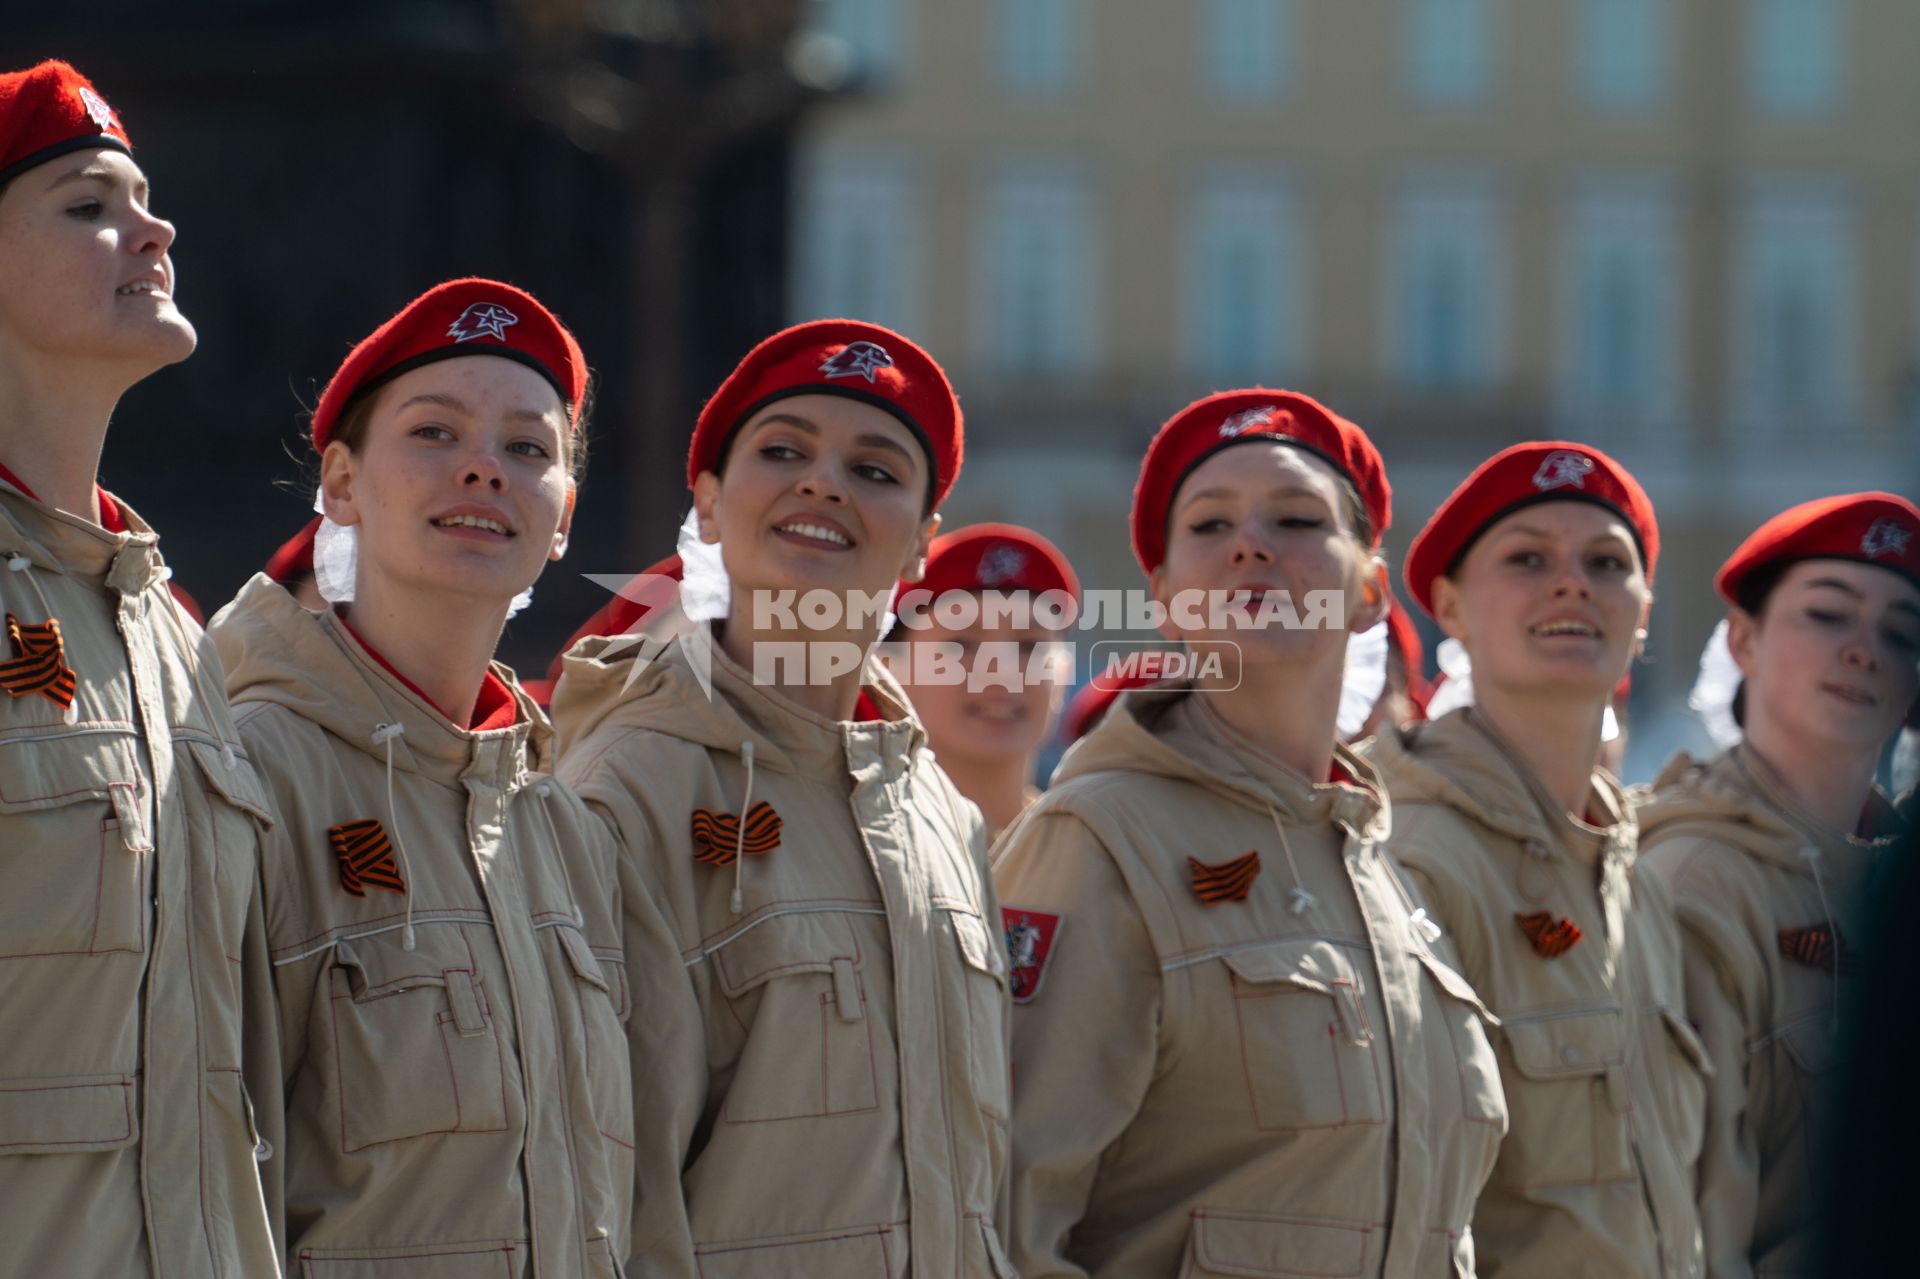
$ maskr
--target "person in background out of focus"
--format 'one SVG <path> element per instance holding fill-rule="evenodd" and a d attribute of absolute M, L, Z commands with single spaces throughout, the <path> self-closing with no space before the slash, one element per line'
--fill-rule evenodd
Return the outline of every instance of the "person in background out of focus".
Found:
<path fill-rule="evenodd" d="M 1007 827 L 1039 793 L 1033 782 L 1036 760 L 1053 729 L 1063 700 L 1065 651 L 1057 639 L 1076 618 L 1080 585 L 1065 557 L 1050 541 L 1026 528 L 982 523 L 934 539 L 924 579 L 900 599 L 919 616 L 895 627 L 889 664 L 911 697 L 939 763 L 962 793 L 980 808 L 991 838 Z"/>
<path fill-rule="evenodd" d="M 1881 757 L 1920 694 L 1920 509 L 1891 493 L 1858 493 L 1802 503 L 1762 525 L 1721 567 L 1715 586 L 1731 608 L 1723 635 L 1740 677 L 1732 706 L 1738 741 L 1709 762 L 1678 756 L 1656 781 L 1653 798 L 1640 809 L 1642 861 L 1669 884 L 1685 943 L 1687 1008 L 1714 1061 L 1699 1179 L 1700 1211 L 1711 1279 L 1813 1273 L 1819 1249 L 1816 1215 L 1835 1095 L 1830 1091 L 1845 1047 L 1840 1014 L 1861 971 L 1870 891 L 1903 826 L 1874 782 Z M 1863 1010 L 1884 1020 L 1891 1006 Z"/>

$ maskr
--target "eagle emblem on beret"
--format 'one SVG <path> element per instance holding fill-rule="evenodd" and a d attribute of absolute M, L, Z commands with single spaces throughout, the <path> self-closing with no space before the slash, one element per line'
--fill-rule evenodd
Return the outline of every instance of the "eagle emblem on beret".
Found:
<path fill-rule="evenodd" d="M 458 342 L 465 342 L 485 337 L 504 342 L 507 328 L 519 322 L 519 317 L 506 307 L 495 302 L 479 302 L 468 305 L 448 329 L 447 334 Z"/>
<path fill-rule="evenodd" d="M 1225 420 L 1218 429 L 1221 438 L 1231 438 L 1273 422 L 1277 410 L 1272 406 L 1259 406 L 1237 412 Z"/>
<path fill-rule="evenodd" d="M 116 125 L 115 115 L 108 103 L 89 87 L 81 86 L 77 92 L 82 105 L 88 116 L 98 128 L 104 131 Z"/>
<path fill-rule="evenodd" d="M 850 343 L 823 362 L 819 370 L 828 380 L 859 375 L 872 384 L 879 369 L 894 367 L 894 361 L 888 352 L 878 344 L 863 340 Z"/>
<path fill-rule="evenodd" d="M 1001 545 L 993 547 L 984 553 L 979 563 L 978 576 L 981 584 L 985 586 L 997 586 L 1016 579 L 1026 570 L 1027 556 L 1023 551 L 1013 546 Z"/>
<path fill-rule="evenodd" d="M 1867 530 L 1862 539 L 1861 552 L 1870 559 L 1876 559 L 1886 556 L 1900 558 L 1907 553 L 1913 531 L 1890 518 L 1882 517 L 1874 522 Z"/>
<path fill-rule="evenodd" d="M 1533 486 L 1543 492 L 1565 487 L 1584 488 L 1584 478 L 1595 469 L 1594 461 L 1582 454 L 1567 450 L 1556 450 L 1543 458 L 1532 479 Z"/>

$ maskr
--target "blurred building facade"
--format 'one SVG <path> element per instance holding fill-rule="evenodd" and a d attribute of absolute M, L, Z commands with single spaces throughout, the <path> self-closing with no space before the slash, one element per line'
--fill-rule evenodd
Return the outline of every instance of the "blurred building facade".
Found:
<path fill-rule="evenodd" d="M 1143 445 L 1164 416 L 1210 389 L 1258 383 L 1305 389 L 1363 423 L 1385 451 L 1397 495 L 1393 555 L 1476 461 L 1516 439 L 1559 436 L 1593 442 L 1630 465 L 1659 504 L 1664 544 L 1648 663 L 1636 675 L 1637 738 L 1627 773 L 1643 777 L 1689 729 L 1677 719 L 1701 646 L 1719 615 L 1711 571 L 1747 531 L 1792 501 L 1858 488 L 1920 491 L 1920 83 L 1920 7 L 1907 0 L 987 0 L 816 0 L 813 27 L 842 41 L 864 91 L 815 114 L 800 140 L 792 204 L 790 314 L 872 317 L 921 338 L 950 368 L 967 407 L 970 459 L 947 519 L 1013 518 L 1060 540 L 1092 586 L 1135 586 L 1124 515 Z"/>

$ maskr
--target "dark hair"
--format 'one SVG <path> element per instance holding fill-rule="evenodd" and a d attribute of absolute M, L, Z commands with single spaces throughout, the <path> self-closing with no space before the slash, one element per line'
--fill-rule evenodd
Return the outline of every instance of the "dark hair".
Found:
<path fill-rule="evenodd" d="M 375 407 L 389 384 L 383 384 L 355 396 L 343 410 L 329 438 L 329 442 L 338 441 L 356 456 L 361 452 Z M 584 474 L 587 458 L 587 426 L 593 403 L 593 388 L 590 382 L 588 391 L 583 397 L 577 423 L 571 431 L 563 431 L 563 443 L 565 468 L 568 480 L 578 485 Z"/>
<path fill-rule="evenodd" d="M 1737 607 L 1757 620 L 1762 616 L 1772 593 L 1792 566 L 1799 561 L 1791 560 L 1779 560 L 1764 565 L 1750 572 L 1742 582 L 1737 597 Z M 1731 708 L 1735 724 L 1743 729 L 1747 697 L 1747 681 L 1743 676 L 1736 688 Z"/>
<path fill-rule="evenodd" d="M 895 408 L 885 402 L 863 396 L 846 395 L 862 402 L 877 403 L 909 428 L 910 434 L 919 445 L 927 463 L 927 475 L 921 520 L 929 519 L 935 512 L 935 497 L 940 479 L 931 448 L 920 429 L 913 425 Z M 746 425 L 756 413 L 781 399 L 790 398 L 798 392 L 785 392 L 752 407 L 729 432 L 713 462 L 711 469 L 716 478 L 723 478 L 732 450 L 744 438 Z M 839 393 L 830 388 L 809 388 L 805 392 Z"/>

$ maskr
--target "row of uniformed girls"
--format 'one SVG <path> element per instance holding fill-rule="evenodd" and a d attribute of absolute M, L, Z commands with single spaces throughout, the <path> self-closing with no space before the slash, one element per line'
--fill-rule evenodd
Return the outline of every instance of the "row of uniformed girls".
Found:
<path fill-rule="evenodd" d="M 1722 570 L 1743 740 L 1714 762 L 1679 762 L 1641 807 L 1596 765 L 1606 707 L 1644 637 L 1659 531 L 1639 483 L 1600 451 L 1567 442 L 1517 445 L 1476 469 L 1414 540 L 1405 585 L 1473 662 L 1470 705 L 1345 746 L 1349 639 L 1388 613 L 1386 468 L 1364 431 L 1301 394 L 1254 389 L 1207 397 L 1172 417 L 1150 446 L 1132 506 L 1133 543 L 1152 591 L 1341 592 L 1345 630 L 1233 630 L 1241 672 L 1121 693 L 1036 803 L 1023 786 L 1049 707 L 918 691 L 951 781 L 900 683 L 873 657 L 822 682 L 763 662 L 757 591 L 1075 590 L 1058 551 L 1018 528 L 934 536 L 963 455 L 960 408 L 937 363 L 899 334 L 847 320 L 800 325 L 756 346 L 706 405 L 693 433 L 678 598 L 596 627 L 569 651 L 552 694 L 556 730 L 492 651 L 515 602 L 565 549 L 581 462 L 586 357 L 554 315 L 509 285 L 469 279 L 435 287 L 356 346 L 313 418 L 324 519 L 276 559 L 276 576 L 310 578 L 322 608 L 259 576 L 201 633 L 175 606 L 150 530 L 93 482 L 112 404 L 134 381 L 192 351 L 193 332 L 171 300 L 170 243 L 113 109 L 70 67 L 47 64 L 0 79 L 0 577 L 9 648 L 0 658 L 0 1236 L 0 1275 L 612 1276 L 1741 1275 L 1790 1267 L 1809 1245 L 1817 1082 L 1860 942 L 1863 884 L 1899 820 L 1872 787 L 1877 758 L 1920 686 L 1920 511 L 1884 493 L 1809 504 L 1763 527 Z M 806 638 L 874 649 L 879 617 Z M 1229 635 L 1181 634 L 1202 653 Z"/>

